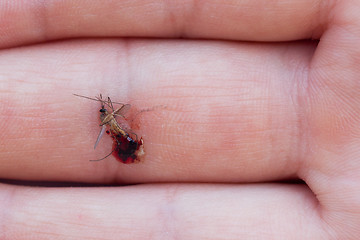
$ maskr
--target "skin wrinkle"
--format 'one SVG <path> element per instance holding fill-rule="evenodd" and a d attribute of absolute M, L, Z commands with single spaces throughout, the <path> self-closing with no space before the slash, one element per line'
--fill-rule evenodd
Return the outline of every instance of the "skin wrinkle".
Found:
<path fill-rule="evenodd" d="M 315 18 L 314 23 L 312 27 L 313 30 L 310 38 L 313 39 L 320 39 L 323 34 L 327 29 L 329 25 L 329 18 L 331 15 L 330 13 L 332 9 L 335 5 L 336 0 L 320 0 L 318 6 L 317 4 L 317 9 L 316 13 L 314 17 Z"/>
<path fill-rule="evenodd" d="M 295 103 L 296 108 L 297 124 L 296 129 L 298 129 L 297 137 L 297 160 L 298 166 L 296 171 L 297 175 L 300 179 L 305 180 L 302 175 L 302 171 L 306 170 L 305 160 L 308 155 L 310 150 L 308 141 L 309 137 L 309 123 L 306 117 L 307 116 L 308 100 L 310 72 L 312 56 L 307 63 L 307 65 L 301 69 L 297 68 L 299 70 L 294 74 L 302 72 L 298 75 L 303 77 L 297 79 L 295 88 L 294 92 L 296 93 L 296 105 Z"/>
<path fill-rule="evenodd" d="M 294 122 L 296 123 L 293 127 L 291 142 L 294 142 L 293 146 L 297 147 L 293 149 L 289 149 L 289 156 L 287 159 L 287 163 L 283 167 L 285 173 L 287 168 L 291 167 L 295 171 L 289 176 L 299 176 L 299 171 L 303 168 L 302 163 L 305 155 L 306 149 L 304 146 L 306 146 L 306 129 L 302 120 L 304 116 L 304 112 L 307 106 L 303 104 L 303 98 L 306 99 L 306 95 L 303 90 L 305 85 L 307 86 L 308 69 L 309 63 L 312 57 L 309 55 L 309 61 L 305 61 L 290 60 L 288 61 L 289 65 L 288 67 L 292 69 L 293 74 L 292 75 L 293 79 L 290 80 L 295 83 L 290 85 L 293 89 L 289 89 L 288 93 L 291 100 L 291 103 L 294 107 L 294 112 L 292 112 L 296 119 Z M 298 166 L 294 167 L 294 163 Z M 284 52 L 285 57 L 287 52 Z M 291 152 L 296 152 L 292 155 Z M 273 116 L 270 113 L 269 116 Z"/>

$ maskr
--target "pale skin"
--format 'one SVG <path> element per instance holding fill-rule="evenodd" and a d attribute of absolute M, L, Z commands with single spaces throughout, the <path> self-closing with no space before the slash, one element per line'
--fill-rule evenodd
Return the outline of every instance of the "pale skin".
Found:
<path fill-rule="evenodd" d="M 0 178 L 44 182 L 69 182 L 116 185 L 116 187 L 43 188 L 0 184 L 0 239 L 107 239 L 358 239 L 360 231 L 360 2 L 356 0 L 340 1 L 293 0 L 275 1 L 144 1 L 50 1 L 0 1 L 0 127 Z M 117 162 L 112 156 L 100 162 L 88 162 L 102 157 L 111 150 L 111 137 L 104 136 L 95 151 L 93 146 L 99 131 L 99 103 L 75 97 L 73 93 L 94 97 L 100 93 L 115 101 L 129 103 L 138 110 L 166 104 L 166 108 L 141 114 L 138 135 L 144 137 L 145 154 L 143 163 L 127 165 Z M 302 179 L 304 184 L 293 184 L 279 180 Z M 133 182 L 139 185 L 119 187 Z M 302 41 L 310 38 L 318 41 Z"/>

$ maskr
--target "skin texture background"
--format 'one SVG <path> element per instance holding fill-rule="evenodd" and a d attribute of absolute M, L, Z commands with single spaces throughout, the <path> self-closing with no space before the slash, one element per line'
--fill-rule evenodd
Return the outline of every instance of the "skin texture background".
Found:
<path fill-rule="evenodd" d="M 360 234 L 359 156 L 360 110 L 359 80 L 360 4 L 356 1 L 238 1 L 231 1 L 44 1 L 0 1 L 0 178 L 5 180 L 0 186 L 0 239 L 327 239 L 356 239 Z M 132 113 L 157 106 L 163 106 L 141 114 L 133 122 L 134 129 L 144 140 L 146 154 L 141 164 L 123 165 L 111 157 L 93 164 L 87 160 L 100 158 L 111 152 L 111 139 L 106 135 L 94 152 L 93 146 L 99 131 L 99 103 L 75 97 L 73 93 L 92 97 L 101 93 L 115 101 L 129 103 L 133 106 Z M 104 187 L 41 187 L 6 184 L 9 180 L 63 183 L 100 184 Z M 281 182 L 288 180 L 302 180 L 301 184 Z"/>

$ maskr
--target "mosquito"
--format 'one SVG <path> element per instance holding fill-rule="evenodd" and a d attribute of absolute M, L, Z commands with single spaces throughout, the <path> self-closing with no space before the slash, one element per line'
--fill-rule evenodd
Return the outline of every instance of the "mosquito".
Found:
<path fill-rule="evenodd" d="M 98 136 L 94 146 L 94 150 L 96 148 L 100 141 L 106 131 L 106 126 L 109 126 L 110 130 L 109 132 L 117 143 L 117 147 L 121 144 L 123 144 L 119 140 L 119 136 L 127 140 L 127 141 L 136 143 L 135 149 L 137 149 L 137 144 L 139 143 L 137 140 L 137 136 L 135 133 L 131 132 L 136 137 L 136 141 L 132 139 L 127 131 L 131 130 L 125 119 L 124 115 L 128 112 L 131 107 L 131 104 L 125 104 L 111 101 L 109 96 L 106 101 L 102 98 L 102 94 L 99 95 L 99 97 L 92 98 L 76 94 L 73 95 L 84 98 L 96 101 L 101 102 L 100 115 L 101 124 L 100 125 L 101 129 Z M 115 147 L 109 154 L 104 157 L 100 159 L 94 160 L 89 161 L 99 161 L 104 159 L 111 155 L 117 148 Z M 115 109 L 113 104 L 117 104 L 121 105 L 119 108 Z M 109 107 L 112 112 L 109 112 L 105 107 L 105 106 Z M 114 117 L 120 117 L 120 122 Z"/>

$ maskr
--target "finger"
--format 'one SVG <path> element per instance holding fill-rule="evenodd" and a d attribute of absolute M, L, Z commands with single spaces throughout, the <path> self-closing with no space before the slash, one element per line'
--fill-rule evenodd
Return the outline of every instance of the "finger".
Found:
<path fill-rule="evenodd" d="M 326 239 L 346 234 L 347 229 L 337 233 L 329 232 L 330 228 L 320 220 L 317 204 L 309 190 L 303 185 L 288 186 L 279 184 L 255 185 L 250 186 L 218 185 L 144 185 L 116 188 L 37 188 L 15 187 L 1 185 L 1 213 L 2 219 L 0 223 L 2 239 L 54 239 L 146 239 L 150 237 L 154 239 L 248 239 L 256 237 L 260 239 L 270 238 L 277 239 Z"/>
<path fill-rule="evenodd" d="M 35 180 L 108 182 L 191 181 L 218 182 L 267 181 L 296 177 L 302 154 L 298 107 L 298 87 L 306 76 L 306 69 L 314 48 L 310 43 L 298 43 L 268 46 L 245 44 L 202 42 L 152 41 L 133 41 L 76 41 L 65 43 L 57 43 L 9 51 L 1 59 L 2 84 L 4 92 L 1 96 L 2 106 L 1 123 L 6 124 L 3 128 L 2 135 L 0 176 L 4 178 Z M 99 131 L 99 111 L 101 104 L 91 100 L 75 97 L 73 93 L 94 97 L 100 93 L 118 102 L 131 103 L 135 112 L 159 106 L 165 106 L 140 114 L 133 129 L 144 141 L 145 154 L 141 164 L 124 165 L 116 161 L 112 156 L 102 161 L 94 163 L 89 160 L 102 158 L 111 152 L 112 142 L 110 136 L 105 136 L 94 151 L 93 147 Z"/>
<path fill-rule="evenodd" d="M 146 1 L 142 0 L 130 1 L 106 1 L 106 3 L 98 1 L 72 1 L 68 0 L 62 1 L 2 1 L 3 7 L 0 8 L 0 30 L 1 36 L 0 47 L 6 47 L 39 42 L 56 39 L 86 37 L 170 37 L 207 38 L 260 41 L 285 41 L 319 37 L 329 22 L 328 18 L 332 15 L 332 10 L 339 1 L 322 1 L 318 0 L 294 1 L 290 0 L 278 2 L 258 0 L 254 1 L 234 0 L 225 2 L 220 0 L 208 1 Z"/>
<path fill-rule="evenodd" d="M 360 70 L 359 66 L 360 50 L 357 46 L 360 41 L 360 5 L 358 1 L 344 1 L 334 16 L 334 27 L 328 30 L 321 40 L 310 66 L 308 85 L 306 89 L 309 102 L 305 102 L 308 106 L 308 111 L 306 123 L 307 129 L 304 134 L 308 140 L 308 152 L 304 161 L 304 168 L 299 173 L 300 177 L 306 180 L 324 207 L 333 211 L 323 215 L 327 222 L 335 223 L 336 229 L 341 229 L 349 225 L 354 229 L 353 234 L 342 238 L 357 239 L 360 233 L 360 200 L 359 196 L 360 170 L 360 125 Z"/>

